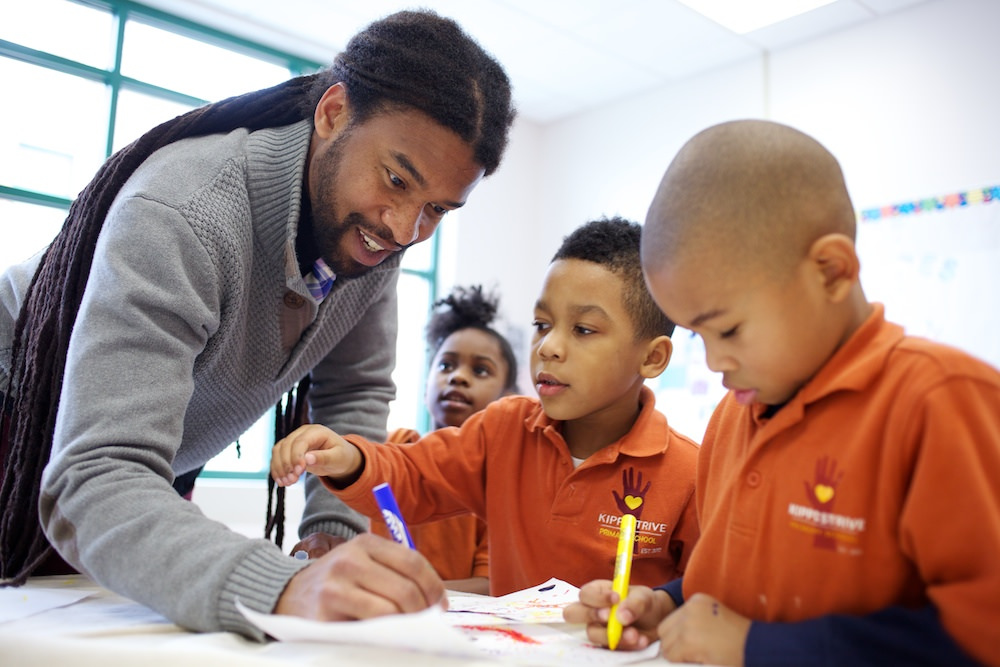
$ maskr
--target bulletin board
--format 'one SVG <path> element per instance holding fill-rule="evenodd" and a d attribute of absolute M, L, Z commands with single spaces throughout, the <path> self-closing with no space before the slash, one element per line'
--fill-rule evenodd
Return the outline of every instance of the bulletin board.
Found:
<path fill-rule="evenodd" d="M 860 211 L 857 244 L 861 265 L 861 281 L 869 300 L 885 303 L 886 318 L 904 326 L 908 334 L 925 337 L 956 346 L 1000 369 L 1000 186 L 993 186 Z"/>

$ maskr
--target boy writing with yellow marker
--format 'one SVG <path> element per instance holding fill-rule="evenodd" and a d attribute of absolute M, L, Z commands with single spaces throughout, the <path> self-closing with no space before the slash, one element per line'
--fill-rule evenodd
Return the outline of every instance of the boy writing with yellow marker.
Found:
<path fill-rule="evenodd" d="M 643 268 L 654 299 L 673 320 L 703 337 L 709 368 L 722 373 L 729 392 L 711 417 L 699 457 L 697 504 L 703 533 L 684 577 L 661 588 L 633 587 L 618 606 L 623 648 L 639 648 L 658 638 L 669 660 L 727 665 L 1000 665 L 1000 372 L 958 350 L 909 336 L 885 319 L 883 306 L 866 301 L 854 244 L 856 216 L 838 163 L 820 143 L 790 127 L 763 121 L 739 121 L 711 127 L 688 141 L 668 168 L 648 214 L 642 245 Z M 591 640 L 602 643 L 609 606 L 619 601 L 607 581 L 587 584 L 563 614 L 568 621 L 586 623 Z"/>
<path fill-rule="evenodd" d="M 490 545 L 490 593 L 500 595 L 523 589 L 555 577 L 576 585 L 613 572 L 621 515 L 632 514 L 639 524 L 632 569 L 633 582 L 651 584 L 682 574 L 699 532 L 693 505 L 697 444 L 669 428 L 644 380 L 658 376 L 669 363 L 673 324 L 659 311 L 644 284 L 639 263 L 640 225 L 620 219 L 601 219 L 582 226 L 567 237 L 551 263 L 536 305 L 530 367 L 538 398 L 514 396 L 496 400 L 458 426 L 435 431 L 408 445 L 374 443 L 353 435 L 343 437 L 319 425 L 305 426 L 278 443 L 273 450 L 271 472 L 278 484 L 291 484 L 308 469 L 349 505 L 370 516 L 378 514 L 370 489 L 383 481 L 392 485 L 406 521 L 413 525 L 469 511 L 486 520 Z"/>

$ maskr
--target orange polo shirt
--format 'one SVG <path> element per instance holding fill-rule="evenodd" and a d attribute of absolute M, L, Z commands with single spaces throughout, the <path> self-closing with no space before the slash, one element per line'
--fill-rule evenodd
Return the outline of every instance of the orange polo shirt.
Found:
<path fill-rule="evenodd" d="M 407 526 L 416 548 L 433 566 L 443 581 L 474 577 L 488 577 L 489 550 L 485 523 L 474 515 L 468 513 L 428 523 Z M 416 442 L 420 436 L 417 431 L 410 429 L 397 429 L 389 435 L 387 442 L 403 444 Z M 371 532 L 391 539 L 391 535 L 381 517 L 373 517 L 371 523 Z"/>
<path fill-rule="evenodd" d="M 352 435 L 347 438 L 361 449 L 366 463 L 359 480 L 341 491 L 324 481 L 343 501 L 370 517 L 379 515 L 370 489 L 386 480 L 391 485 L 405 520 L 412 526 L 470 511 L 486 520 L 490 548 L 489 571 L 491 595 L 504 595 L 556 577 L 577 586 L 598 578 L 609 579 L 613 574 L 620 520 L 625 511 L 638 517 L 638 530 L 632 569 L 632 583 L 653 586 L 681 575 L 699 533 L 694 508 L 694 483 L 698 447 L 694 442 L 670 429 L 664 416 L 655 410 L 653 392 L 643 387 L 641 412 L 631 430 L 621 439 L 602 448 L 576 468 L 560 430 L 561 423 L 546 417 L 537 398 L 513 396 L 497 400 L 459 426 L 434 431 L 411 445 L 377 444 Z"/>
<path fill-rule="evenodd" d="M 709 593 L 748 618 L 763 621 L 796 621 L 833 613 L 861 615 L 895 605 L 915 607 L 933 603 L 947 632 L 972 656 L 988 664 L 1000 664 L 1000 371 L 957 350 L 904 334 L 902 328 L 885 321 L 882 305 L 875 304 L 875 311 L 793 399 L 768 420 L 763 417 L 765 405 L 740 406 L 728 394 L 712 416 L 700 454 L 697 499 L 702 534 L 683 581 L 685 599 L 697 592 Z"/>

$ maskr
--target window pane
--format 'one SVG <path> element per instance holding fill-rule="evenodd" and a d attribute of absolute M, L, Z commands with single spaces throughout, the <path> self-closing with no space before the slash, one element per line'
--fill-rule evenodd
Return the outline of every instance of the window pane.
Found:
<path fill-rule="evenodd" d="M 169 120 L 194 108 L 189 105 L 185 105 L 130 90 L 122 90 L 119 95 L 113 147 L 113 151 L 117 151 L 149 130 L 163 122 Z"/>
<path fill-rule="evenodd" d="M 24 203 L 0 198 L 0 236 L 4 240 L 0 247 L 0 273 L 8 267 L 26 260 L 48 245 L 61 228 L 68 211 L 61 209 Z"/>
<path fill-rule="evenodd" d="M 439 233 L 436 229 L 434 236 L 426 241 L 415 245 L 406 250 L 404 256 L 401 266 L 408 269 L 419 271 L 427 271 L 431 269 L 433 264 L 433 251 L 436 238 Z M 451 218 L 456 214 L 450 212 L 441 223 L 444 224 L 448 223 L 454 224 L 455 220 Z M 442 227 L 439 225 L 438 230 Z"/>
<path fill-rule="evenodd" d="M 126 23 L 122 63 L 123 75 L 162 87 L 206 100 L 213 101 L 277 84 L 288 79 L 290 74 L 287 68 L 252 58 L 245 55 L 135 21 Z"/>
<path fill-rule="evenodd" d="M 430 307 L 430 295 L 429 282 L 423 278 L 407 274 L 401 274 L 397 290 L 399 306 L 399 329 L 397 341 L 397 361 L 393 376 L 397 391 L 397 399 L 390 405 L 389 428 L 412 428 L 423 431 L 427 425 L 424 406 L 424 390 L 427 365 L 424 332 Z"/>
<path fill-rule="evenodd" d="M 104 85 L 6 58 L 0 58 L 0 78 L 6 90 L 17 91 L 17 104 L 9 102 L 0 105 L 0 184 L 74 199 L 104 161 L 109 110 L 107 89 Z"/>
<path fill-rule="evenodd" d="M 239 438 L 239 455 L 235 444 L 230 446 L 206 464 L 205 470 L 214 471 L 255 473 L 268 470 L 270 462 L 270 450 L 273 444 L 274 421 L 273 408 L 265 414 Z"/>
<path fill-rule="evenodd" d="M 0 22 L 0 38 L 31 48 L 103 69 L 109 69 L 113 63 L 112 56 L 115 42 L 112 15 L 108 12 L 64 0 L 33 0 L 29 2 L 10 2 L 3 12 L 3 18 Z"/>

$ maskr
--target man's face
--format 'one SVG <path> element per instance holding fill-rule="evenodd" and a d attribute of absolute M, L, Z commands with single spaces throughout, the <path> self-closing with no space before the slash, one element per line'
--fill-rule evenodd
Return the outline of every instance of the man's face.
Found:
<path fill-rule="evenodd" d="M 360 275 L 406 247 L 428 239 L 447 212 L 461 207 L 485 170 L 473 160 L 473 149 L 456 134 L 419 111 L 410 109 L 382 112 L 359 124 L 351 124 L 346 104 L 337 99 L 338 86 L 334 86 L 320 102 L 307 169 L 307 185 L 313 217 L 313 228 L 320 254 L 339 277 Z"/>

